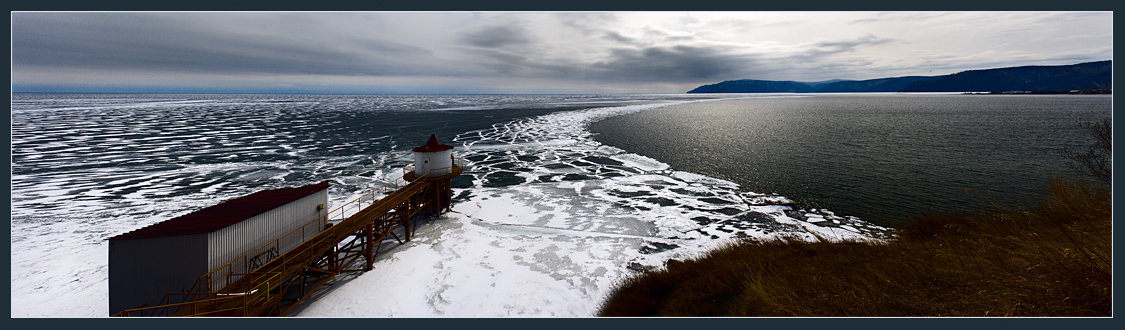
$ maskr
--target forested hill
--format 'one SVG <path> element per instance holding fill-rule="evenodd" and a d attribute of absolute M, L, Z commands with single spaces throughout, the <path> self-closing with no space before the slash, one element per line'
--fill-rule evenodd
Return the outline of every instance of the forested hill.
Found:
<path fill-rule="evenodd" d="M 966 71 L 948 75 L 936 76 L 913 76 L 875 79 L 857 81 L 847 80 L 837 80 L 829 82 L 806 82 L 753 80 L 749 79 L 726 81 L 719 83 L 697 87 L 687 93 L 782 93 L 786 92 L 801 93 L 826 92 L 992 92 L 996 93 L 1009 92 L 1063 92 L 1075 90 L 1101 90 L 1110 88 L 1112 76 L 1112 61 L 1102 61 L 1059 66 L 1028 66 Z"/>

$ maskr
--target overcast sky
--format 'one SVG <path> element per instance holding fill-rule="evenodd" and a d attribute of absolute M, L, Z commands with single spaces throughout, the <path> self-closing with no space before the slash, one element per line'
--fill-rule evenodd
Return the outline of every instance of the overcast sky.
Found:
<path fill-rule="evenodd" d="M 1062 65 L 1112 59 L 1112 12 L 372 12 L 358 13 L 336 12 L 12 12 L 12 91 L 345 93 L 682 93 L 700 85 L 739 79 L 818 81 L 837 79 L 858 80 L 913 75 L 940 75 L 975 69 L 1031 65 Z"/>

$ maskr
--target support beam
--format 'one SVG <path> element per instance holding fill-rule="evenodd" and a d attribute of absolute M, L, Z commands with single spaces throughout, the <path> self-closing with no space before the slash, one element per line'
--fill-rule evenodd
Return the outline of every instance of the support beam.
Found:
<path fill-rule="evenodd" d="M 124 311 L 114 316 L 257 316 L 284 315 L 338 274 L 351 271 L 366 271 L 374 269 L 374 260 L 381 251 L 383 241 L 389 236 L 394 238 L 401 244 L 409 241 L 416 232 L 419 217 L 428 221 L 428 217 L 449 209 L 451 194 L 449 179 L 461 173 L 459 167 L 452 176 L 436 179 L 423 176 L 389 193 L 348 218 L 332 226 L 296 247 L 246 274 L 226 274 L 227 284 L 218 290 L 210 290 L 209 285 L 213 282 L 209 275 L 201 276 L 192 292 L 167 294 L 165 300 L 181 302 Z M 365 262 L 358 268 L 352 268 L 361 256 Z M 402 237 L 397 232 L 401 226 Z"/>

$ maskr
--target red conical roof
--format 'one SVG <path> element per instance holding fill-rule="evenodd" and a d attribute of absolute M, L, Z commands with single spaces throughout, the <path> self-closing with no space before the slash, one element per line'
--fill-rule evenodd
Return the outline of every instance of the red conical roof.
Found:
<path fill-rule="evenodd" d="M 412 149 L 412 151 L 417 152 L 435 152 L 448 150 L 453 149 L 453 146 L 446 145 L 441 143 L 437 138 L 436 134 L 431 134 L 431 135 L 425 145 Z"/>

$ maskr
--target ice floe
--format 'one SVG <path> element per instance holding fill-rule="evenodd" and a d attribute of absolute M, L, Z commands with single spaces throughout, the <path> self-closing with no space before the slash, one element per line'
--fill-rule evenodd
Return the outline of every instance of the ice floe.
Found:
<path fill-rule="evenodd" d="M 709 250 L 738 238 L 767 238 L 782 234 L 812 240 L 873 239 L 885 230 L 857 219 L 792 209 L 790 200 L 782 196 L 743 192 L 732 182 L 674 170 L 659 161 L 596 143 L 583 129 L 588 123 L 607 116 L 646 110 L 655 106 L 631 106 L 559 113 L 496 125 L 490 130 L 468 132 L 455 138 L 455 155 L 467 159 L 472 167 L 465 175 L 471 177 L 472 187 L 457 189 L 454 209 L 418 233 L 416 240 L 379 258 L 374 270 L 339 284 L 337 289 L 305 305 L 297 316 L 314 317 L 494 317 L 591 316 L 614 285 L 636 271 L 663 267 L 668 260 L 697 257 Z"/>

